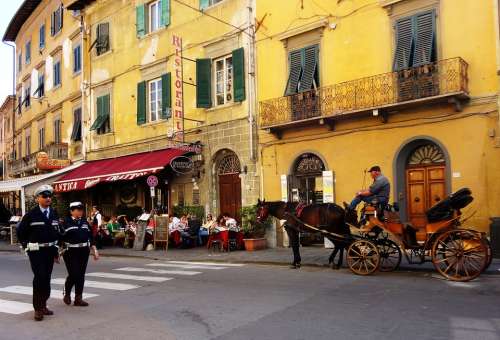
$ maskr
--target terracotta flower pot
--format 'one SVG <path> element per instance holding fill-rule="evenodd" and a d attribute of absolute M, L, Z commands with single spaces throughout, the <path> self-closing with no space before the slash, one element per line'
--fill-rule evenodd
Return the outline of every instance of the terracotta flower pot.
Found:
<path fill-rule="evenodd" d="M 244 239 L 245 249 L 248 251 L 252 251 L 266 249 L 267 247 L 267 240 L 264 238 L 258 238 L 256 239 Z"/>

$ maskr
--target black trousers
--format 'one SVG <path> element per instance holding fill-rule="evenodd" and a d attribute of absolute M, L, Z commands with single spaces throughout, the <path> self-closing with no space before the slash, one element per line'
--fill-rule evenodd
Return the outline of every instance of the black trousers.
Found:
<path fill-rule="evenodd" d="M 65 294 L 70 294 L 74 285 L 75 287 L 75 295 L 82 295 L 84 286 L 85 276 L 90 251 L 89 247 L 83 247 L 81 248 L 70 248 L 64 253 L 63 258 L 68 272 L 68 276 L 65 283 Z"/>
<path fill-rule="evenodd" d="M 50 296 L 51 289 L 50 282 L 54 263 L 54 259 L 57 254 L 57 248 L 53 247 L 49 247 L 47 248 L 41 248 L 37 251 L 29 251 L 28 254 L 32 270 L 34 275 L 33 284 L 33 306 L 36 311 L 41 310 L 46 307 L 46 303 Z"/>

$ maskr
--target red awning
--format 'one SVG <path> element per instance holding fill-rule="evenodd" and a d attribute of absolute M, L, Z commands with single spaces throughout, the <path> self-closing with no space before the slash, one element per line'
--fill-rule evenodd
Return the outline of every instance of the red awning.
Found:
<path fill-rule="evenodd" d="M 82 190 L 95 186 L 99 183 L 131 180 L 151 174 L 160 171 L 176 157 L 186 153 L 186 151 L 178 149 L 167 149 L 165 150 L 143 153 L 120 157 L 89 162 L 70 172 L 54 183 L 54 190 L 57 192 L 64 192 Z"/>

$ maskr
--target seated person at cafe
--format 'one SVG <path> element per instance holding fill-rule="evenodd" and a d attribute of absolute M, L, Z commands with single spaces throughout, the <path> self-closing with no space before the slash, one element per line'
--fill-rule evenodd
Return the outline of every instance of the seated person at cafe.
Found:
<path fill-rule="evenodd" d="M 223 216 L 225 224 L 226 227 L 228 228 L 233 227 L 237 227 L 238 224 L 236 220 L 229 215 L 228 213 L 224 213 Z"/>
<path fill-rule="evenodd" d="M 204 240 L 208 239 L 209 234 L 211 229 L 213 229 L 216 223 L 211 213 L 207 214 L 206 220 L 202 226 L 200 228 L 198 235 L 198 241 L 200 245 L 202 245 L 206 242 Z"/>
<path fill-rule="evenodd" d="M 179 219 L 174 213 L 174 215 L 170 217 L 169 230 L 169 236 L 172 240 L 175 247 L 180 246 L 182 243 L 182 238 L 181 231 L 183 231 L 185 227 L 185 224 L 181 223 L 181 219 Z"/>
<path fill-rule="evenodd" d="M 108 229 L 108 225 L 111 219 L 107 216 L 105 216 L 102 223 L 99 227 L 97 233 L 96 241 L 96 245 L 98 249 L 102 249 L 103 246 L 112 244 L 112 239 L 111 234 Z"/>

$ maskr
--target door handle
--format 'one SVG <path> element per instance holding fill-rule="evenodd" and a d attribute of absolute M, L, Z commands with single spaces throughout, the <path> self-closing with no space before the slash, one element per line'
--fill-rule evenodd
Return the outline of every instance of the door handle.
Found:
<path fill-rule="evenodd" d="M 419 197 L 415 197 L 414 200 L 414 202 L 420 202 L 420 198 Z"/>

